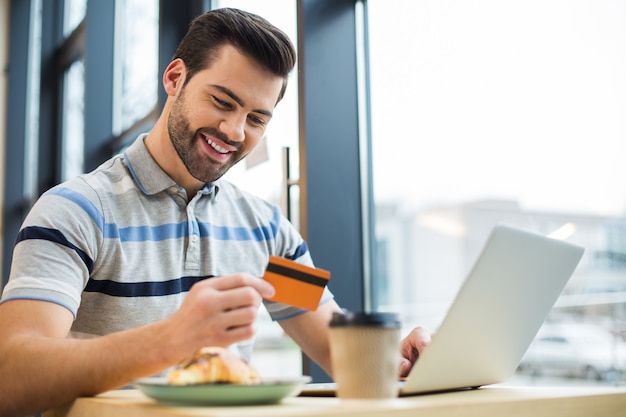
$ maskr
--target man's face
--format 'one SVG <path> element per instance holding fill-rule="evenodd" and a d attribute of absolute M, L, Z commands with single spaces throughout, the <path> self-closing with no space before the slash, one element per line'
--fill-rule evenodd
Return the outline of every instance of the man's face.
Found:
<path fill-rule="evenodd" d="M 231 167 L 246 156 L 258 143 L 262 137 L 269 122 L 283 84 L 283 79 L 260 67 L 256 62 L 241 54 L 232 46 L 227 45 L 223 47 L 218 57 L 209 68 L 196 73 L 180 91 L 172 107 L 168 120 L 168 131 L 172 144 L 189 173 L 198 180 L 204 182 L 213 182 L 222 176 Z"/>

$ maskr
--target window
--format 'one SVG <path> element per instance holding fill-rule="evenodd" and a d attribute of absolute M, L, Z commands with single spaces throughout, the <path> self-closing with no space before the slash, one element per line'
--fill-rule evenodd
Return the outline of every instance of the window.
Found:
<path fill-rule="evenodd" d="M 85 77 L 83 36 L 84 36 L 84 24 L 87 8 L 87 0 L 67 0 L 62 3 L 63 11 L 63 19 L 62 23 L 63 31 L 62 42 L 57 46 L 62 58 L 57 61 L 63 75 L 60 79 L 56 81 L 61 92 L 61 104 L 58 117 L 61 121 L 61 135 L 58 147 L 59 158 L 58 181 L 65 181 L 84 172 L 85 118 Z M 52 89 L 58 88 L 55 86 L 48 86 Z"/>
<path fill-rule="evenodd" d="M 84 173 L 84 91 L 85 86 L 84 75 L 84 65 L 82 60 L 78 60 L 73 62 L 65 73 L 62 114 L 63 121 L 62 148 L 62 162 L 61 167 L 62 171 L 61 178 L 64 181 Z"/>
<path fill-rule="evenodd" d="M 116 46 L 115 58 L 117 62 L 115 66 L 114 97 L 114 125 L 113 130 L 118 136 L 156 110 L 159 87 L 161 86 L 158 70 L 159 6 L 158 1 L 150 0 L 117 0 L 116 7 Z"/>
<path fill-rule="evenodd" d="M 39 154 L 38 138 L 39 132 L 39 120 L 40 114 L 39 110 L 40 88 L 39 82 L 41 69 L 42 25 L 42 5 L 40 1 L 34 1 L 31 6 L 30 14 L 28 18 L 28 34 L 29 44 L 25 45 L 28 51 L 28 61 L 26 67 L 27 78 L 25 94 L 26 98 L 26 112 L 25 117 L 27 121 L 24 133 L 23 163 L 28 169 L 23 169 L 24 183 L 23 189 L 18 192 L 30 206 L 37 197 L 38 160 Z"/>
<path fill-rule="evenodd" d="M 624 273 L 626 218 L 626 166 L 622 162 L 625 146 L 626 83 L 622 74 L 626 73 L 626 11 L 619 2 L 587 0 L 509 1 L 487 0 L 479 2 L 445 1 L 372 0 L 368 3 L 371 81 L 372 149 L 378 267 L 383 268 L 373 286 L 378 289 L 376 308 L 401 312 L 406 328 L 419 324 L 437 327 L 493 225 L 500 222 L 546 234 L 556 232 L 588 249 L 548 320 L 553 322 L 590 321 L 619 334 L 624 329 L 626 282 Z"/>

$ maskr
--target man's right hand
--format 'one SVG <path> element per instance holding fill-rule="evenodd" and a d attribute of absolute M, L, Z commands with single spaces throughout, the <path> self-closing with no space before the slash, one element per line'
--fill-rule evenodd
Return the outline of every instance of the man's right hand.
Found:
<path fill-rule="evenodd" d="M 234 343 L 253 337 L 255 332 L 254 325 L 262 299 L 270 297 L 274 294 L 274 288 L 266 281 L 248 274 L 242 273 L 206 279 L 193 285 L 179 310 L 170 317 L 175 330 L 174 337 L 181 341 L 187 348 L 182 348 L 188 357 L 198 349 L 205 346 L 220 346 L 225 347 Z"/>

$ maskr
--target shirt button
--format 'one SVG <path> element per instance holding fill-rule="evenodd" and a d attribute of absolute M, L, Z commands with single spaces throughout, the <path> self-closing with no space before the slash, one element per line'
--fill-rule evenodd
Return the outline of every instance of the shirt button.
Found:
<path fill-rule="evenodd" d="M 194 242 L 194 243 L 198 241 L 198 236 L 196 235 L 192 235 L 191 238 L 192 242 Z"/>

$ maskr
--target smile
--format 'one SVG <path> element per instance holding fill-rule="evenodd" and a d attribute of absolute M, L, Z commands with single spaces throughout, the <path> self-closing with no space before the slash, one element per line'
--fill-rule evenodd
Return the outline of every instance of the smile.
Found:
<path fill-rule="evenodd" d="M 226 154 L 230 152 L 230 151 L 218 145 L 209 138 L 207 137 L 205 137 L 206 142 L 215 150 L 219 153 L 224 154 Z"/>

